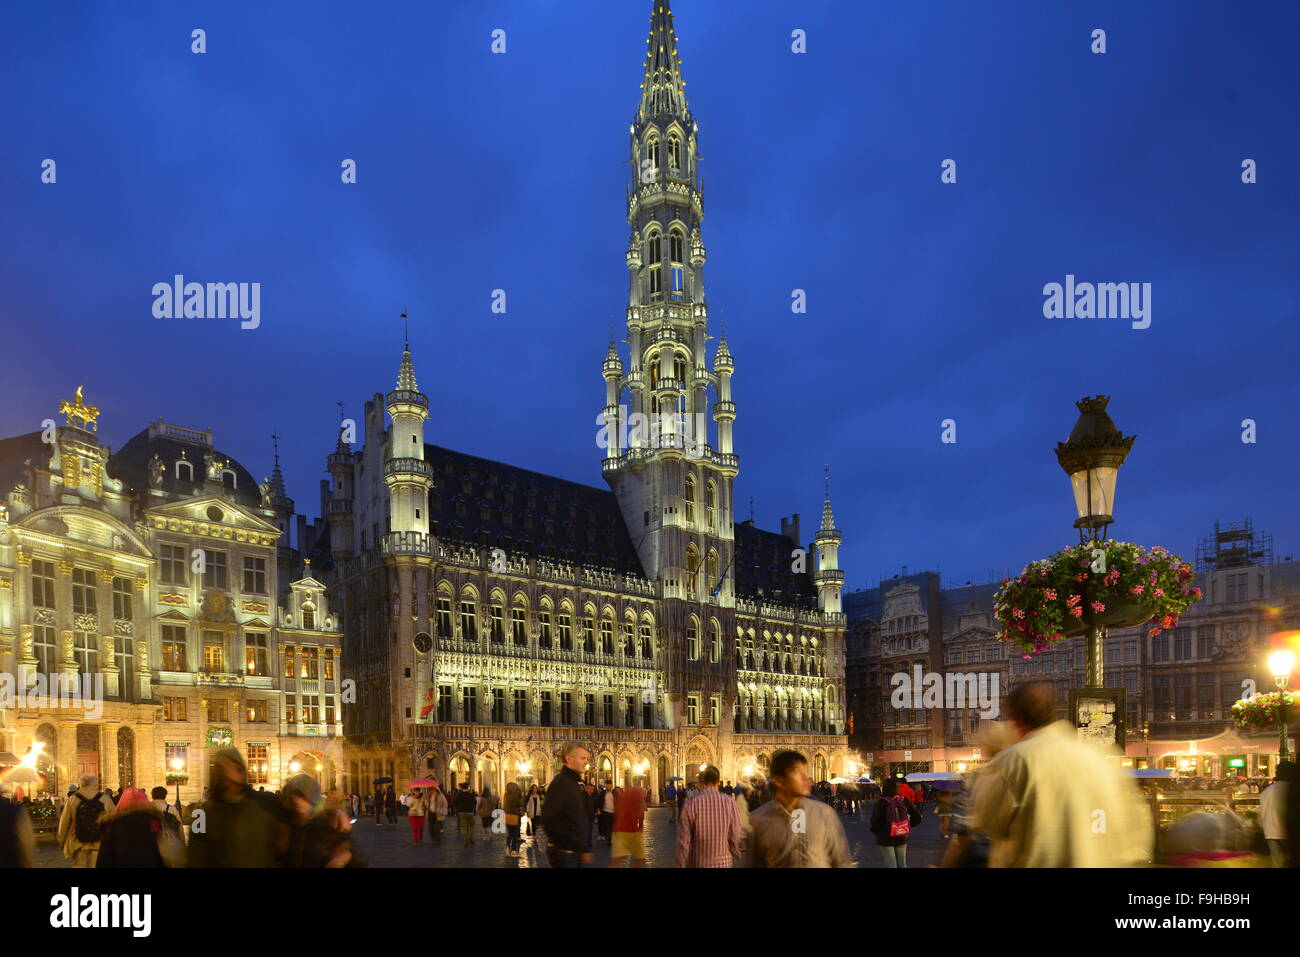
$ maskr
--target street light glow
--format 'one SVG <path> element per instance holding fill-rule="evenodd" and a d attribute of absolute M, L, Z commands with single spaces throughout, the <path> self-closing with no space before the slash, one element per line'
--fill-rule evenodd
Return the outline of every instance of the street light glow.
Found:
<path fill-rule="evenodd" d="M 1295 654 L 1288 649 L 1280 649 L 1268 654 L 1268 666 L 1271 674 L 1282 686 L 1286 684 L 1295 667 Z"/>

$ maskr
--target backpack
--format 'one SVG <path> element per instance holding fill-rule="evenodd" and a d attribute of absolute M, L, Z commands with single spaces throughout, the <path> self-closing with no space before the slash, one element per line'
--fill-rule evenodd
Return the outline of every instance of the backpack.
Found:
<path fill-rule="evenodd" d="M 174 816 L 165 810 L 161 822 L 155 822 L 157 846 L 165 867 L 174 868 L 186 866 L 186 847 L 181 824 Z"/>
<path fill-rule="evenodd" d="M 899 796 L 895 796 L 887 800 L 886 819 L 890 829 L 889 837 L 907 837 L 910 833 L 911 826 L 909 812 L 905 800 Z"/>
<path fill-rule="evenodd" d="M 78 842 L 84 844 L 98 843 L 101 839 L 102 826 L 100 820 L 104 810 L 101 800 L 102 792 L 97 792 L 92 799 L 86 799 L 78 795 L 79 802 L 74 814 L 75 836 Z"/>

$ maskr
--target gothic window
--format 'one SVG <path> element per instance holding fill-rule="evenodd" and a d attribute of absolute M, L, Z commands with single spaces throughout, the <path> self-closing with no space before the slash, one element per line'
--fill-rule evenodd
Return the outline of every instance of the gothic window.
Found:
<path fill-rule="evenodd" d="M 682 167 L 681 160 L 681 139 L 675 134 L 671 134 L 668 139 L 668 149 L 669 165 L 672 170 L 676 171 L 680 171 Z"/>
<path fill-rule="evenodd" d="M 719 570 L 718 565 L 719 565 L 717 552 L 711 549 L 708 554 L 706 565 L 707 580 L 706 584 L 710 591 L 718 586 Z"/>
<path fill-rule="evenodd" d="M 674 377 L 680 383 L 684 383 L 688 378 L 688 365 L 687 361 L 684 357 L 678 356 L 674 358 Z"/>
<path fill-rule="evenodd" d="M 613 633 L 613 629 L 614 623 L 612 617 L 604 617 L 601 622 L 601 653 L 608 655 L 614 654 Z"/>
<path fill-rule="evenodd" d="M 709 651 L 709 660 L 715 664 L 720 661 L 722 650 L 722 642 L 720 629 L 716 621 L 711 623 L 710 628 Z"/>
<path fill-rule="evenodd" d="M 460 606 L 461 632 L 463 640 L 472 641 L 477 641 L 476 610 L 474 601 L 461 601 Z"/>
<path fill-rule="evenodd" d="M 511 612 L 511 623 L 512 641 L 515 646 L 523 646 L 527 645 L 526 622 L 526 613 L 524 607 L 514 606 Z"/>
<path fill-rule="evenodd" d="M 688 474 L 685 480 L 685 517 L 687 522 L 693 525 L 696 520 L 696 481 L 694 475 Z"/>
<path fill-rule="evenodd" d="M 699 631 L 698 622 L 692 617 L 688 623 L 686 631 L 686 650 L 688 660 L 693 661 L 698 660 L 700 656 L 699 639 Z"/>
<path fill-rule="evenodd" d="M 705 497 L 705 519 L 706 525 L 709 530 L 715 530 L 717 492 L 716 485 L 713 481 L 709 481 L 706 486 Z"/>
<path fill-rule="evenodd" d="M 651 627 L 647 622 L 640 625 L 640 650 L 642 659 L 653 659 L 653 650 L 651 642 Z"/>
<path fill-rule="evenodd" d="M 689 583 L 692 592 L 696 591 L 698 587 L 698 576 L 700 564 L 699 555 L 693 542 L 688 547 L 686 557 L 686 571 Z"/>
<path fill-rule="evenodd" d="M 684 264 L 685 260 L 684 252 L 685 240 L 684 233 L 679 229 L 675 228 L 670 231 L 670 259 L 672 263 L 679 265 Z"/>
<path fill-rule="evenodd" d="M 658 137 L 652 136 L 647 142 L 647 156 L 650 160 L 650 167 L 657 170 L 661 165 L 661 154 L 660 145 Z"/>

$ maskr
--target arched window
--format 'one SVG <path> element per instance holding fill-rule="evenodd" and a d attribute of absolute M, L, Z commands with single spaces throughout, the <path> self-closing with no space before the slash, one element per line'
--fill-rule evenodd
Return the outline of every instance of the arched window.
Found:
<path fill-rule="evenodd" d="M 709 653 L 709 660 L 714 663 L 719 663 L 722 651 L 722 642 L 719 624 L 715 621 L 710 624 Z"/>
<path fill-rule="evenodd" d="M 685 258 L 684 254 L 685 238 L 681 230 L 674 228 L 670 234 L 670 259 L 672 274 L 672 291 L 676 294 L 680 294 L 684 288 L 684 266 Z"/>
<path fill-rule="evenodd" d="M 656 231 L 650 235 L 647 241 L 647 290 L 652 297 L 661 295 L 663 290 L 662 279 L 662 250 L 661 235 Z"/>
<path fill-rule="evenodd" d="M 700 560 L 698 551 L 694 543 L 688 545 L 686 557 L 686 569 L 688 581 L 688 586 L 693 594 L 698 591 L 699 579 Z"/>
<path fill-rule="evenodd" d="M 175 473 L 178 480 L 182 479 L 188 482 L 193 482 L 193 465 L 189 461 L 183 460 L 178 460 L 175 464 Z"/>
<path fill-rule="evenodd" d="M 689 376 L 689 368 L 686 358 L 677 355 L 674 359 L 674 378 L 681 383 L 685 383 Z"/>
<path fill-rule="evenodd" d="M 718 573 L 719 567 L 718 556 L 717 552 L 711 549 L 708 554 L 706 564 L 706 572 L 707 576 L 706 587 L 711 591 L 717 587 L 719 575 Z"/>
<path fill-rule="evenodd" d="M 302 628 L 305 630 L 315 630 L 315 608 L 309 603 L 305 603 L 301 606 Z"/>
<path fill-rule="evenodd" d="M 223 488 L 230 491 L 236 490 L 237 486 L 237 477 L 235 471 L 228 469 L 223 469 L 221 475 Z"/>
<path fill-rule="evenodd" d="M 687 474 L 685 481 L 685 517 L 687 522 L 693 525 L 696 520 L 696 480 L 693 474 Z"/>
<path fill-rule="evenodd" d="M 705 499 L 705 519 L 708 530 L 714 530 L 716 527 L 716 507 L 717 491 L 716 484 L 711 480 L 706 484 Z"/>
<path fill-rule="evenodd" d="M 682 167 L 681 160 L 681 138 L 674 133 L 669 135 L 668 142 L 668 149 L 669 165 L 672 170 L 676 171 L 680 171 Z"/>
<path fill-rule="evenodd" d="M 653 659 L 653 650 L 651 636 L 651 625 L 644 621 L 640 626 L 640 650 L 642 659 Z"/>
<path fill-rule="evenodd" d="M 650 162 L 651 168 L 658 169 L 661 165 L 661 157 L 660 142 L 658 137 L 653 135 L 647 140 L 646 147 L 646 155 Z"/>
<path fill-rule="evenodd" d="M 698 660 L 700 656 L 699 637 L 699 625 L 697 620 L 692 616 L 688 621 L 686 632 L 686 649 L 688 661 L 694 661 Z"/>

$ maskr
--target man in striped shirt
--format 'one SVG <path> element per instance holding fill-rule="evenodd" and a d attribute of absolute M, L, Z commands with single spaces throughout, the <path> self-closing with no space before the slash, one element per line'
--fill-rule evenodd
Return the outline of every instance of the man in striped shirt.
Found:
<path fill-rule="evenodd" d="M 742 833 L 735 800 L 719 790 L 720 775 L 716 768 L 704 767 L 699 774 L 700 790 L 683 805 L 677 829 L 676 866 L 686 868 L 729 868 L 740 854 Z"/>

